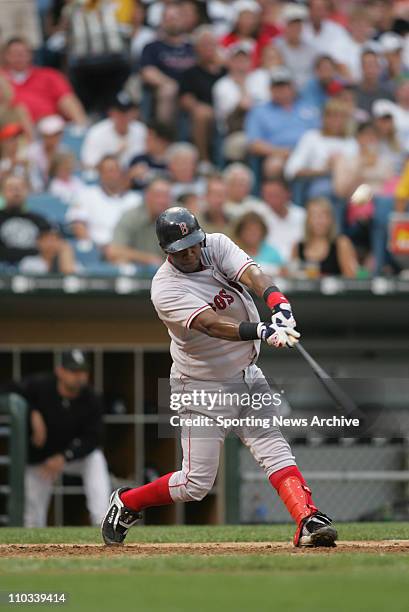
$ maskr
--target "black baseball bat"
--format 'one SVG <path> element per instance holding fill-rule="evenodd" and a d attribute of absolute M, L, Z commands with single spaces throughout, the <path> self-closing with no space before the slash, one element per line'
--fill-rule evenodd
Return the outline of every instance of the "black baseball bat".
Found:
<path fill-rule="evenodd" d="M 317 378 L 326 390 L 330 397 L 334 400 L 336 404 L 345 414 L 354 416 L 354 418 L 362 418 L 363 416 L 355 403 L 341 388 L 334 380 L 317 362 L 303 346 L 299 341 L 295 346 L 300 354 L 309 365 Z"/>

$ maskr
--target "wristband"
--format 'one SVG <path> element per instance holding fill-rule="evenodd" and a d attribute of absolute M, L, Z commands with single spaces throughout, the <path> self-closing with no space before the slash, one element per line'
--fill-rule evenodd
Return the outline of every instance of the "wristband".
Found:
<path fill-rule="evenodd" d="M 239 325 L 239 333 L 240 339 L 244 341 L 253 340 L 259 339 L 258 330 L 259 323 L 247 322 L 241 322 Z"/>
<path fill-rule="evenodd" d="M 269 308 L 273 310 L 277 305 L 285 303 L 289 303 L 287 299 L 280 291 L 277 286 L 273 285 L 264 290 L 263 296 L 264 300 Z"/>

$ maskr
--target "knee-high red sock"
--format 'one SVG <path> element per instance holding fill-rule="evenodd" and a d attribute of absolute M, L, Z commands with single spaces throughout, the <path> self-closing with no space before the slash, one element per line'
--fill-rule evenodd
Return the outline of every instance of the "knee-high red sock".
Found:
<path fill-rule="evenodd" d="M 121 500 L 125 505 L 128 508 L 135 511 L 139 511 L 148 507 L 166 505 L 173 503 L 169 490 L 169 480 L 173 472 L 171 472 L 146 485 L 126 491 L 120 495 Z"/>
<path fill-rule="evenodd" d="M 269 477 L 270 483 L 277 491 L 297 525 L 305 518 L 311 515 L 317 508 L 312 498 L 311 492 L 297 466 L 288 466 L 276 472 Z"/>

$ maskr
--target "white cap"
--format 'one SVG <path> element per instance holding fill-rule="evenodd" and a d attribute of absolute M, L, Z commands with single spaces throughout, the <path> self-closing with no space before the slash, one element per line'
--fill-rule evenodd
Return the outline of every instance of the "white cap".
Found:
<path fill-rule="evenodd" d="M 363 45 L 361 49 L 361 55 L 366 52 L 369 51 L 378 55 L 382 53 L 382 48 L 379 42 L 380 41 L 371 40 L 367 40 Z"/>
<path fill-rule="evenodd" d="M 387 100 L 383 99 L 378 99 L 373 103 L 372 108 L 372 115 L 377 118 L 388 116 L 392 116 L 392 111 L 391 107 L 393 103 Z"/>
<path fill-rule="evenodd" d="M 287 24 L 294 21 L 305 21 L 308 19 L 309 13 L 308 9 L 304 6 L 299 4 L 295 4 L 287 4 L 283 9 L 281 13 L 281 17 L 283 22 Z"/>
<path fill-rule="evenodd" d="M 273 85 L 287 83 L 292 83 L 294 79 L 292 74 L 290 70 L 285 66 L 278 66 L 270 70 L 270 84 Z"/>
<path fill-rule="evenodd" d="M 259 4 L 254 0 L 236 0 L 232 7 L 237 18 L 241 12 L 248 11 L 257 14 L 261 12 L 261 8 Z"/>
<path fill-rule="evenodd" d="M 379 41 L 381 48 L 382 53 L 392 53 L 398 51 L 402 49 L 404 45 L 404 41 L 402 37 L 397 34 L 393 32 L 386 32 L 379 37 Z"/>
<path fill-rule="evenodd" d="M 227 56 L 230 58 L 240 53 L 244 53 L 251 56 L 254 50 L 254 45 L 252 42 L 243 40 L 245 41 L 241 41 L 231 44 L 227 49 Z"/>
<path fill-rule="evenodd" d="M 65 123 L 62 117 L 58 115 L 49 115 L 40 120 L 37 125 L 38 130 L 41 135 L 53 135 L 63 131 L 65 126 Z"/>

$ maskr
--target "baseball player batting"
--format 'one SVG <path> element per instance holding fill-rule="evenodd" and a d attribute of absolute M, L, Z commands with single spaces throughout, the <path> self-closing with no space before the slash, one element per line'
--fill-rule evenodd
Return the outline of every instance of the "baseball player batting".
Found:
<path fill-rule="evenodd" d="M 157 218 L 156 230 L 160 245 L 168 256 L 152 280 L 151 298 L 159 317 L 167 327 L 171 338 L 171 394 L 219 391 L 221 397 L 232 397 L 234 392 L 238 394 L 271 393 L 270 387 L 256 364 L 261 341 L 274 348 L 293 347 L 300 337 L 288 300 L 247 254 L 222 233 L 205 234 L 194 215 L 184 208 L 172 207 Z M 334 546 L 338 535 L 330 518 L 318 509 L 312 498 L 311 492 L 297 466 L 290 447 L 278 427 L 265 428 L 247 425 L 254 408 L 231 401 L 212 406 L 198 405 L 180 408 L 180 416 L 206 416 L 212 427 L 194 429 L 187 418 L 181 428 L 183 459 L 181 469 L 162 476 L 153 482 L 137 488 L 119 488 L 112 493 L 109 506 L 101 526 L 103 539 L 106 545 L 122 544 L 129 530 L 141 517 L 141 511 L 148 507 L 202 500 L 213 486 L 218 468 L 220 452 L 227 434 L 232 430 L 249 449 L 284 503 L 297 526 L 293 541 L 295 546 L 324 547 Z M 271 321 L 261 322 L 255 305 L 248 290 L 263 298 L 272 312 Z M 271 404 L 258 411 L 257 416 L 272 416 L 276 409 Z M 228 421 L 240 424 L 229 428 L 220 423 L 220 417 L 238 417 Z"/>

